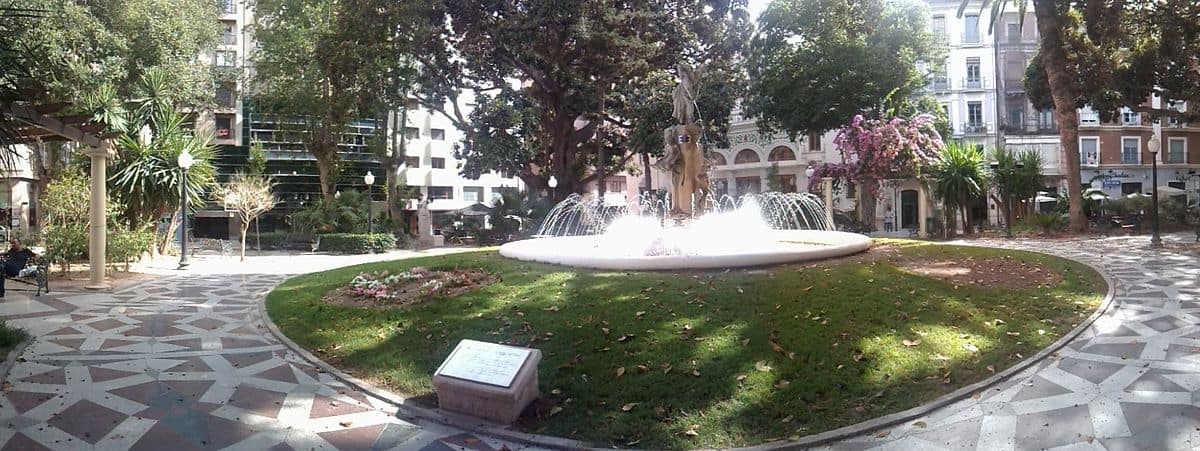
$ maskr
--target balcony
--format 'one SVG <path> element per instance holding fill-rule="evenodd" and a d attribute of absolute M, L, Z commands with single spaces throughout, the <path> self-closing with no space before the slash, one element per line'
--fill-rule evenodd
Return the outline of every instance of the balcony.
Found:
<path fill-rule="evenodd" d="M 948 78 L 944 77 L 937 77 L 932 79 L 929 85 L 929 89 L 936 91 L 947 91 L 951 89 L 950 83 Z"/>
<path fill-rule="evenodd" d="M 961 128 L 964 134 L 969 135 L 973 135 L 988 134 L 988 128 L 986 124 L 980 123 L 967 123 L 963 124 Z"/>
<path fill-rule="evenodd" d="M 1026 121 L 1022 123 L 1012 123 L 1006 122 L 1001 124 L 1001 130 L 1008 135 L 1058 135 L 1057 127 L 1050 123 L 1042 123 L 1035 120 L 1033 121 Z"/>
<path fill-rule="evenodd" d="M 223 14 L 232 14 L 236 13 L 236 4 L 235 0 L 220 0 L 220 12 Z"/>
<path fill-rule="evenodd" d="M 226 32 L 222 34 L 222 43 L 225 45 L 237 45 L 237 37 L 235 33 Z"/>
<path fill-rule="evenodd" d="M 1096 126 L 1100 125 L 1099 113 L 1094 111 L 1088 111 L 1080 111 L 1079 116 L 1079 125 L 1084 126 Z"/>
<path fill-rule="evenodd" d="M 989 81 L 986 77 L 982 77 L 978 78 L 965 78 L 961 79 L 961 85 L 964 90 L 977 90 L 990 89 L 991 85 Z"/>

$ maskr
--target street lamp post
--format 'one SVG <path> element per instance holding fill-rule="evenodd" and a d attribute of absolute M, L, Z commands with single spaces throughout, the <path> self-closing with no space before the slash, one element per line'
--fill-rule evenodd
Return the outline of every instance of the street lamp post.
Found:
<path fill-rule="evenodd" d="M 371 187 L 375 181 L 375 177 L 371 171 L 368 172 L 363 179 L 367 187 L 367 201 L 368 223 L 368 233 L 373 235 L 373 217 L 372 210 Z"/>
<path fill-rule="evenodd" d="M 1159 232 L 1159 212 L 1158 193 L 1157 170 L 1157 161 L 1160 148 L 1160 141 L 1157 135 L 1153 135 L 1147 143 L 1152 159 L 1152 213 L 1153 217 L 1152 230 L 1151 247 L 1162 247 L 1162 241 Z"/>
<path fill-rule="evenodd" d="M 546 185 L 550 188 L 550 196 L 552 200 L 555 199 L 555 192 L 558 185 L 558 182 L 555 176 L 551 175 Z"/>
<path fill-rule="evenodd" d="M 189 264 L 187 248 L 188 221 L 187 216 L 187 202 L 188 198 L 187 193 L 188 188 L 187 175 L 189 168 L 193 165 L 195 161 L 192 155 L 186 149 L 177 157 L 177 163 L 180 169 L 180 207 L 181 223 L 180 260 L 178 264 L 178 269 L 185 269 Z"/>

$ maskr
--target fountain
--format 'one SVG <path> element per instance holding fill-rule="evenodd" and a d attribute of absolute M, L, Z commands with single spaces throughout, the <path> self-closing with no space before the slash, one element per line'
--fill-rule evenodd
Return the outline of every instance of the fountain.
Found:
<path fill-rule="evenodd" d="M 836 231 L 827 218 L 824 204 L 812 194 L 770 192 L 733 198 L 727 195 L 716 197 L 711 193 L 708 172 L 710 166 L 698 144 L 701 128 L 694 123 L 694 89 L 704 68 L 694 69 L 681 64 L 678 69 L 681 80 L 673 95 L 676 124 L 664 130 L 665 155 L 655 165 L 669 173 L 672 181 L 670 193 L 661 198 L 653 193 L 640 195 L 634 206 L 605 204 L 602 199 L 588 199 L 575 194 L 556 205 L 549 213 L 533 239 L 511 242 L 500 247 L 500 255 L 514 259 L 611 270 L 651 270 L 708 269 L 769 265 L 842 256 L 864 251 L 870 247 L 871 239 L 863 235 Z"/>

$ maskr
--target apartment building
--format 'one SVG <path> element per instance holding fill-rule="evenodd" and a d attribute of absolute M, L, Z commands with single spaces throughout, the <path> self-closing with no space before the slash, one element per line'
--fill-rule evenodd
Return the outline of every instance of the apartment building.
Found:
<path fill-rule="evenodd" d="M 946 43 L 948 52 L 944 67 L 934 69 L 935 74 L 929 87 L 940 103 L 950 122 L 952 137 L 970 143 L 988 146 L 996 145 L 999 134 L 997 116 L 996 71 L 995 43 L 987 33 L 990 20 L 990 7 L 982 10 L 977 0 L 967 7 L 963 16 L 959 17 L 957 13 L 961 4 L 958 0 L 929 0 L 931 33 Z"/>
<path fill-rule="evenodd" d="M 997 51 L 997 66 L 999 70 L 997 96 L 1004 100 L 997 104 L 1000 112 L 1002 141 L 1007 149 L 1013 151 L 1033 150 L 1041 154 L 1043 161 L 1043 172 L 1048 178 L 1047 185 L 1051 187 L 1065 186 L 1061 161 L 1062 155 L 1057 126 L 1053 109 L 1037 109 L 1030 103 L 1024 84 L 1025 72 L 1031 59 L 1038 55 L 1039 37 L 1036 26 L 1036 18 L 1032 12 L 1027 12 L 1023 22 L 1018 12 L 1009 10 L 998 20 L 993 37 Z"/>

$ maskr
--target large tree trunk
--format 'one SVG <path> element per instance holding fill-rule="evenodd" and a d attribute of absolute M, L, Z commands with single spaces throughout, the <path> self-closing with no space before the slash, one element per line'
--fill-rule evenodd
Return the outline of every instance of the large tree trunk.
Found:
<path fill-rule="evenodd" d="M 652 180 L 652 176 L 651 172 L 652 170 L 649 153 L 642 152 L 641 157 L 645 173 L 645 190 L 648 192 L 653 189 Z"/>
<path fill-rule="evenodd" d="M 243 220 L 240 226 L 240 242 L 241 246 L 240 251 L 240 261 L 244 262 L 245 258 L 246 248 L 246 238 L 248 230 L 249 221 Z"/>
<path fill-rule="evenodd" d="M 1067 55 L 1064 48 L 1062 23 L 1054 0 L 1034 0 L 1036 18 L 1041 40 L 1040 47 L 1041 61 L 1047 76 L 1052 97 L 1054 101 L 1062 151 L 1062 160 L 1066 177 L 1069 201 L 1070 230 L 1077 232 L 1085 231 L 1087 222 L 1082 210 L 1082 184 L 1080 176 L 1080 160 L 1078 140 L 1078 114 L 1076 108 L 1077 93 L 1074 83 L 1075 78 L 1067 66 Z"/>
<path fill-rule="evenodd" d="M 170 244 L 173 240 L 176 230 L 180 225 L 180 218 L 177 209 L 171 216 L 168 227 L 165 232 L 163 241 L 159 246 L 159 254 L 164 255 L 166 254 Z"/>

